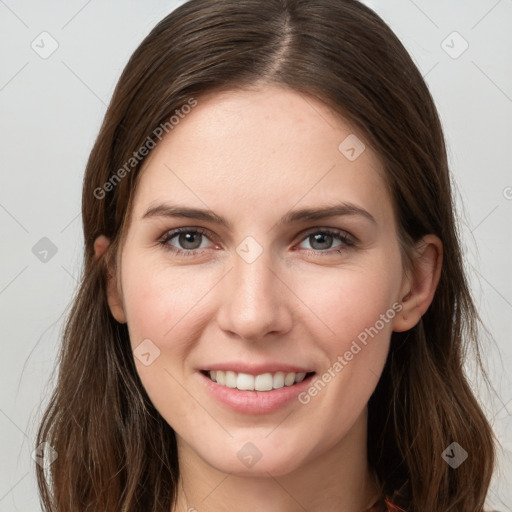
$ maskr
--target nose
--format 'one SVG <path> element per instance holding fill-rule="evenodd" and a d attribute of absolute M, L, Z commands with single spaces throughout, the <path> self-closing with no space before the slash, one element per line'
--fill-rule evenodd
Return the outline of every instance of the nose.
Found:
<path fill-rule="evenodd" d="M 293 294 L 287 287 L 281 276 L 274 269 L 268 251 L 264 251 L 254 262 L 249 263 L 235 254 L 232 270 L 224 278 L 222 288 L 222 301 L 218 313 L 218 321 L 221 328 L 230 335 L 252 341 L 263 340 L 268 334 L 282 335 L 290 330 L 292 326 L 292 310 L 290 306 L 293 301 Z"/>

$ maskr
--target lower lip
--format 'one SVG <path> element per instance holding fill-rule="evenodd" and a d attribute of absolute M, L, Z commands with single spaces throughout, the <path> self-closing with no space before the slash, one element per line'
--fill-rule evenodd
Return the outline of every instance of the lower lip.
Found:
<path fill-rule="evenodd" d="M 290 386 L 286 386 L 282 388 L 268 391 L 244 391 L 233 388 L 226 387 L 215 382 L 201 372 L 197 372 L 207 390 L 222 404 L 237 412 L 248 414 L 263 414 L 275 411 L 291 403 L 302 392 L 310 385 L 312 378 L 314 374 L 309 375 L 301 382 Z"/>

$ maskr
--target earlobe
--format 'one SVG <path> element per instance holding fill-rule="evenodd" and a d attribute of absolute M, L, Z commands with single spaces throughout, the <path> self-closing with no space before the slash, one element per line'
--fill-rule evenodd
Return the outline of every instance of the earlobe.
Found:
<path fill-rule="evenodd" d="M 117 281 L 115 273 L 109 267 L 108 262 L 105 265 L 105 273 L 107 293 L 107 299 L 111 313 L 116 320 L 120 323 L 126 323 L 126 317 L 120 292 L 118 289 Z M 94 250 L 96 258 L 100 258 L 104 253 L 110 244 L 110 240 L 105 235 L 101 235 L 94 241 Z"/>
<path fill-rule="evenodd" d="M 393 330 L 397 332 L 407 331 L 412 328 L 417 324 L 432 302 L 441 274 L 443 246 L 441 241 L 436 235 L 426 235 L 416 246 L 413 258 L 412 267 L 408 277 L 404 282 L 401 292 L 401 301 L 402 309 L 399 315 L 397 315 L 393 324 Z"/>

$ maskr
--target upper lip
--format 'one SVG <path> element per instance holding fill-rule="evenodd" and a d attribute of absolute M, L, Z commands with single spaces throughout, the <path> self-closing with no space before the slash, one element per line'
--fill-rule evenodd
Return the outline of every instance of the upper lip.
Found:
<path fill-rule="evenodd" d="M 252 364 L 241 362 L 224 362 L 220 363 L 210 364 L 202 368 L 203 371 L 233 371 L 237 373 L 244 373 L 254 375 L 258 375 L 266 373 L 275 373 L 280 371 L 286 373 L 312 373 L 314 370 L 294 365 L 278 363 Z"/>

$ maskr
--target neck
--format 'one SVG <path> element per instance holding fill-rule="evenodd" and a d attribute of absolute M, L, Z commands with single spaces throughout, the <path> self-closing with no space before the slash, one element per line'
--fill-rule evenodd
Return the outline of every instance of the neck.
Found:
<path fill-rule="evenodd" d="M 367 433 L 366 429 L 367 417 L 367 410 L 365 410 L 345 437 L 331 448 L 315 456 L 306 464 L 280 476 L 257 477 L 239 476 L 235 473 L 225 473 L 216 469 L 199 457 L 181 437 L 177 436 L 180 467 L 180 480 L 177 491 L 178 495 L 177 506 L 171 512 L 226 512 L 234 510 L 244 510 L 244 512 L 294 512 L 306 510 L 310 512 L 361 512 L 367 510 L 378 498 L 377 482 L 367 462 Z"/>

